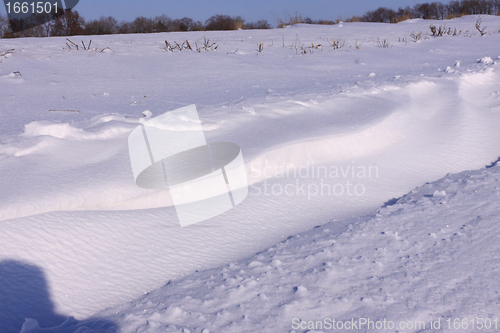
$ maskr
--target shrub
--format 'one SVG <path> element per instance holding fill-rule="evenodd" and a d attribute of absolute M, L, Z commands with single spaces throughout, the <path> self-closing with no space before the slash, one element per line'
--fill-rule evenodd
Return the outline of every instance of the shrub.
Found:
<path fill-rule="evenodd" d="M 339 39 L 333 39 L 333 41 L 331 41 L 327 38 L 328 43 L 332 46 L 334 50 L 340 49 L 344 47 L 345 45 L 345 40 Z"/>
<path fill-rule="evenodd" d="M 206 51 L 206 52 L 218 50 L 217 49 L 219 45 L 213 42 L 211 43 L 204 35 L 204 40 L 202 45 L 200 46 L 199 47 L 197 41 L 194 45 L 194 49 L 193 47 L 189 41 L 187 40 L 181 44 L 180 44 L 175 41 L 172 44 L 166 40 L 165 41 L 165 46 L 166 44 L 165 50 L 173 52 L 177 50 L 180 52 L 184 50 L 198 51 L 197 52 L 201 53 L 202 50 Z"/>
<path fill-rule="evenodd" d="M 235 16 L 237 17 L 233 17 L 234 25 L 236 30 L 245 28 L 244 27 L 244 19 L 240 16 Z"/>
<path fill-rule="evenodd" d="M 335 23 L 334 21 L 328 20 L 319 20 L 314 22 L 316 23 L 314 24 L 325 25 L 334 25 Z M 351 22 L 360 22 L 358 21 L 360 20 L 356 21 L 357 17 L 355 16 L 351 18 Z"/>
<path fill-rule="evenodd" d="M 378 37 L 377 40 L 377 44 L 379 48 L 389 48 L 390 46 L 390 42 L 386 39 L 380 40 Z"/>
<path fill-rule="evenodd" d="M 410 33 L 410 36 L 414 42 L 418 42 L 422 37 L 422 33 L 424 32 L 420 31 L 422 32 L 414 32 Z"/>
<path fill-rule="evenodd" d="M 433 37 L 440 37 L 446 35 L 455 36 L 459 36 L 461 32 L 461 30 L 459 31 L 457 31 L 456 27 L 453 31 L 451 28 L 446 29 L 446 27 L 445 25 L 441 26 L 438 27 L 434 25 L 430 25 L 430 27 L 431 33 Z"/>
<path fill-rule="evenodd" d="M 284 12 L 283 14 L 283 18 L 282 18 L 276 14 L 275 15 L 277 21 L 278 27 L 279 28 L 283 28 L 289 25 L 295 25 L 293 24 L 303 23 L 304 19 L 303 17 L 296 12 L 294 13 L 296 14 L 292 15 L 288 12 Z"/>
<path fill-rule="evenodd" d="M 308 24 L 330 25 L 334 25 L 336 22 L 329 20 L 313 20 L 309 17 L 304 17 L 296 12 L 293 15 L 288 12 L 284 12 L 283 17 L 280 16 L 275 13 L 275 17 L 277 21 L 277 28 L 283 28 L 287 26 L 301 23 Z M 344 19 L 339 21 L 345 21 Z"/>

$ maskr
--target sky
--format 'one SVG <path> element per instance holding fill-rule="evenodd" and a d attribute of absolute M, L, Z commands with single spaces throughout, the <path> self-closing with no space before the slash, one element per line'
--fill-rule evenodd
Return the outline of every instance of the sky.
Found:
<path fill-rule="evenodd" d="M 119 20 L 133 21 L 138 16 L 152 17 L 164 14 L 174 19 L 176 18 L 189 17 L 203 22 L 211 16 L 218 14 L 234 16 L 240 15 L 248 22 L 266 19 L 272 25 L 276 24 L 276 15 L 283 17 L 285 12 L 293 13 L 297 12 L 304 17 L 308 16 L 313 19 L 326 19 L 334 20 L 340 17 L 344 18 L 356 15 L 361 15 L 368 11 L 382 6 L 395 9 L 408 5 L 412 6 L 418 3 L 433 2 L 429 0 L 354 0 L 350 1 L 340 0 L 241 0 L 184 0 L 180 1 L 164 0 L 81 0 L 75 8 L 85 19 L 96 19 L 102 16 L 112 16 Z M 0 6 L 0 12 L 5 14 L 6 10 L 4 6 Z"/>

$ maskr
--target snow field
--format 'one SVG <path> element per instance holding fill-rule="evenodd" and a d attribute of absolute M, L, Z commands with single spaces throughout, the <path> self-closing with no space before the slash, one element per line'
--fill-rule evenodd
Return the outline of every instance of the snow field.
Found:
<path fill-rule="evenodd" d="M 204 33 L 107 36 L 91 37 L 99 50 L 109 46 L 111 52 L 64 51 L 64 38 L 1 40 L 0 49 L 16 49 L 0 63 L 1 106 L 0 139 L 0 260 L 36 265 L 43 274 L 56 314 L 84 319 L 114 305 L 119 316 L 103 313 L 125 331 L 174 331 L 181 328 L 197 331 L 275 331 L 290 330 L 293 317 L 310 318 L 346 302 L 346 310 L 335 315 L 344 318 L 395 314 L 394 318 L 430 320 L 440 314 L 477 313 L 460 296 L 446 294 L 451 285 L 439 276 L 453 267 L 465 273 L 465 266 L 436 267 L 437 255 L 425 233 L 440 222 L 433 214 L 452 191 L 438 187 L 404 208 L 398 224 L 395 212 L 377 217 L 355 218 L 373 212 L 387 201 L 448 174 L 482 167 L 498 157 L 500 104 L 498 64 L 500 35 L 493 32 L 500 22 L 496 16 L 482 18 L 491 33 L 486 36 L 432 38 L 415 43 L 398 41 L 413 31 L 426 30 L 431 21 L 413 20 L 394 25 L 346 23 L 329 27 L 301 25 L 279 30 L 215 32 L 209 37 L 221 45 L 217 52 L 197 53 L 186 51 L 174 53 L 163 50 L 164 40 L 202 40 Z M 141 189 L 134 184 L 127 149 L 127 135 L 145 119 L 195 102 L 208 140 L 234 142 L 242 148 L 251 187 L 248 199 L 236 208 L 207 222 L 180 229 L 168 192 Z M 184 276 L 239 260 L 333 219 L 332 223 L 296 238 L 318 240 L 298 244 L 294 238 L 274 248 L 297 244 L 284 255 L 262 252 L 249 262 Z M 471 251 L 491 229 L 481 229 L 469 238 L 454 237 L 455 243 L 438 242 L 442 249 L 459 251 L 457 244 Z M 303 45 L 324 43 L 323 51 L 301 55 L 289 47 L 298 37 Z M 434 305 L 425 294 L 410 302 L 411 288 L 429 292 L 428 282 L 441 290 Z M 400 268 L 417 276 L 417 269 L 399 257 L 405 251 L 420 261 L 422 280 L 410 279 Z M 475 200 L 464 196 L 463 202 L 453 201 L 456 209 L 476 211 L 463 203 L 489 206 L 487 195 Z M 472 30 L 476 17 L 465 17 L 445 23 L 463 30 Z M 346 49 L 329 50 L 325 38 L 346 38 Z M 151 291 L 156 298 L 130 303 L 144 314 L 123 305 Z M 19 332 L 25 314 L 18 308 L 16 324 L 8 332 Z M 376 37 L 390 39 L 392 47 L 385 49 L 376 47 Z M 496 309 L 490 296 L 485 292 L 476 298 L 488 300 L 488 315 Z M 314 233 L 336 240 L 334 252 L 317 254 L 333 244 Z M 409 229 L 422 245 L 422 253 L 410 240 Z M 267 41 L 261 54 L 255 49 L 258 42 Z M 449 298 L 449 313 L 438 308 Z M 371 176 L 359 176 L 360 170 L 374 170 Z M 407 289 L 395 290 L 399 282 L 408 282 Z M 364 41 L 359 50 L 353 48 L 355 40 Z M 427 221 L 414 220 L 418 210 Z M 388 252 L 370 250 L 384 245 Z M 381 210 L 390 213 L 399 203 Z M 344 189 L 342 194 L 320 191 Z M 482 262 L 470 254 L 469 262 Z M 465 295 L 474 291 L 462 285 Z M 329 173 L 317 176 L 322 167 Z M 458 258 L 454 252 L 444 259 Z M 140 326 L 147 320 L 151 327 Z M 47 110 L 79 110 L 73 112 Z"/>

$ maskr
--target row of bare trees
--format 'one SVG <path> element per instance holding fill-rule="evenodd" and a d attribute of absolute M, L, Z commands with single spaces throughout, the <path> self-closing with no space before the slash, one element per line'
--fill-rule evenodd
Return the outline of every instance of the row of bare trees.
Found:
<path fill-rule="evenodd" d="M 0 37 L 35 37 L 58 36 L 85 35 L 122 34 L 135 33 L 147 33 L 181 31 L 222 30 L 251 29 L 268 29 L 272 27 L 266 20 L 262 20 L 255 22 L 246 23 L 244 19 L 239 16 L 235 17 L 231 17 L 227 15 L 215 15 L 211 17 L 203 23 L 186 17 L 181 19 L 172 19 L 165 15 L 158 16 L 154 18 L 140 17 L 131 22 L 123 21 L 119 22 L 112 16 L 104 17 L 94 20 L 84 20 L 77 11 L 68 10 L 64 15 L 52 21 L 18 33 L 13 34 L 9 29 L 8 21 L 6 17 L 0 14 Z"/>
<path fill-rule="evenodd" d="M 396 23 L 404 20 L 417 18 L 442 20 L 467 15 L 485 14 L 490 15 L 500 15 L 500 0 L 455 0 L 445 4 L 437 2 L 418 4 L 412 7 L 408 6 L 394 10 L 385 7 L 381 7 L 375 10 L 371 11 L 360 17 L 354 17 L 350 19 L 351 21 L 374 22 Z"/>
<path fill-rule="evenodd" d="M 247 23 L 241 16 L 232 17 L 227 15 L 214 15 L 203 23 L 187 17 L 180 19 L 172 19 L 165 15 L 158 16 L 153 18 L 137 17 L 133 22 L 123 21 L 119 22 L 111 16 L 87 21 L 80 16 L 77 11 L 68 10 L 64 15 L 52 21 L 15 34 L 10 31 L 8 20 L 4 15 L 0 14 L 0 37 L 35 37 L 56 36 L 146 33 L 181 31 L 254 29 L 267 29 L 271 28 L 270 24 L 265 20 Z M 350 21 L 395 23 L 408 19 L 418 18 L 429 19 L 447 19 L 467 15 L 481 14 L 500 15 L 500 0 L 454 0 L 446 4 L 438 2 L 418 4 L 412 7 L 409 6 L 395 10 L 383 7 L 368 12 L 360 17 L 355 16 L 345 20 Z M 279 26 L 297 23 L 334 24 L 332 21 L 314 21 L 309 18 L 303 18 L 297 15 L 288 23 L 278 22 Z"/>

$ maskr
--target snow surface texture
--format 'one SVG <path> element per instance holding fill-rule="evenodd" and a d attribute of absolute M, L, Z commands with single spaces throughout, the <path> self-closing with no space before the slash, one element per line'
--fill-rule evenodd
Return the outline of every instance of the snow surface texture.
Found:
<path fill-rule="evenodd" d="M 307 328 L 312 332 L 329 331 L 327 318 L 343 322 L 365 318 L 375 321 L 394 321 L 395 329 L 385 331 L 424 332 L 435 332 L 429 324 L 440 319 L 442 331 L 449 331 L 446 320 L 465 319 L 470 324 L 478 318 L 494 320 L 499 319 L 500 307 L 498 291 L 500 217 L 500 165 L 492 168 L 449 175 L 440 180 L 415 189 L 392 205 L 378 209 L 375 215 L 342 220 L 342 224 L 348 223 L 347 230 L 337 233 L 338 221 L 334 221 L 288 239 L 248 259 L 235 262 L 220 268 L 203 271 L 172 282 L 133 302 L 102 312 L 101 316 L 116 321 L 125 332 L 300 332 Z M 418 322 L 424 322 L 427 329 L 403 329 Z M 326 325 L 317 327 L 316 321 L 323 321 Z M 309 326 L 311 321 L 315 323 L 315 331 Z"/>
<path fill-rule="evenodd" d="M 499 157 L 500 133 L 499 17 L 482 17 L 490 33 L 482 37 L 472 34 L 477 17 L 465 17 L 445 22 L 413 20 L 391 25 L 354 23 L 331 26 L 295 26 L 280 30 L 107 36 L 92 37 L 95 51 L 67 50 L 64 38 L 0 40 L 0 51 L 14 49 L 7 57 L 0 58 L 0 185 L 0 291 L 0 323 L 7 332 L 19 332 L 25 317 L 36 319 L 42 327 L 56 326 L 70 315 L 81 321 L 108 307 L 118 306 L 78 325 L 70 318 L 59 331 L 75 332 L 89 327 L 98 332 L 191 330 L 269 332 L 292 330 L 292 319 L 316 320 L 318 316 L 391 318 L 432 320 L 440 315 L 494 313 L 494 266 L 479 265 L 489 257 L 478 257 L 473 251 L 485 232 L 493 238 L 493 224 L 483 223 L 466 237 L 441 236 L 437 211 L 450 206 L 437 204 L 452 199 L 453 188 L 435 186 L 413 204 L 401 202 L 381 210 L 376 217 L 352 218 L 374 212 L 378 207 L 428 181 L 437 180 L 448 173 L 480 168 Z M 134 184 L 127 148 L 127 135 L 146 119 L 194 102 L 197 106 L 207 140 L 233 142 L 241 146 L 251 184 L 248 198 L 233 210 L 198 225 L 180 229 L 168 192 L 141 189 Z M 461 201 L 452 203 L 467 219 L 479 214 L 470 205 L 485 206 L 494 217 L 496 167 L 484 172 L 484 189 L 493 191 L 490 197 L 476 194 L 457 181 L 451 183 Z M 439 267 L 437 263 L 452 258 L 461 250 L 475 265 L 469 274 L 491 276 L 476 282 L 446 279 L 467 266 Z M 220 46 L 215 52 L 165 52 L 163 40 L 201 42 L 204 34 Z M 411 31 L 428 31 L 429 23 L 448 25 L 464 32 L 460 37 L 425 38 L 417 43 L 408 40 Z M 300 245 L 294 238 L 269 251 L 260 252 L 250 263 L 246 261 L 189 276 L 193 272 L 237 261 L 332 219 L 328 226 L 312 230 Z M 347 39 L 345 48 L 333 51 L 326 39 Z M 325 45 L 302 54 L 290 45 Z M 321 193 L 324 184 L 344 192 L 338 195 Z M 377 37 L 390 40 L 392 48 L 377 48 Z M 443 252 L 434 252 L 430 242 L 432 232 Z M 28 320 L 24 332 L 37 331 L 38 323 Z M 473 297 L 486 303 L 480 306 L 463 303 Z M 385 214 L 399 205 L 404 206 L 398 218 L 397 212 Z M 464 294 L 446 293 L 461 285 Z M 446 224 L 460 228 L 466 222 L 455 222 Z M 155 289 L 147 298 L 131 301 Z M 263 42 L 265 48 L 259 54 L 257 44 Z M 485 285 L 480 294 L 475 283 Z M 283 178 L 283 170 L 293 171 Z M 446 216 L 455 217 L 452 208 Z"/>

